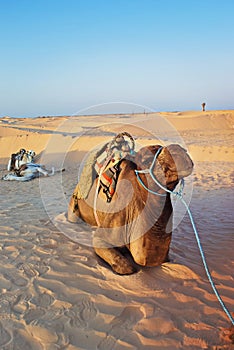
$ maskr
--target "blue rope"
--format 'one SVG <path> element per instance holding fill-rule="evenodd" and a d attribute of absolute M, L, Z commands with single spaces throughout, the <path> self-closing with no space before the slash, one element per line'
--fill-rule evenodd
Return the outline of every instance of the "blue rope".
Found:
<path fill-rule="evenodd" d="M 155 183 L 162 189 L 167 192 L 177 197 L 181 200 L 185 207 L 189 215 L 189 216 L 194 232 L 199 249 L 203 264 L 209 281 L 214 292 L 224 311 L 230 320 L 233 326 L 234 324 L 234 320 L 231 314 L 225 305 L 214 283 L 210 272 L 208 267 L 204 253 L 196 226 L 190 209 L 183 197 L 184 179 L 181 179 L 179 191 L 172 191 L 162 185 L 155 177 L 153 173 L 153 167 L 156 160 L 158 156 L 162 149 L 162 146 L 157 152 L 151 165 L 150 169 L 140 170 L 135 170 L 135 172 L 137 176 L 137 178 L 140 183 L 145 189 L 151 193 L 157 195 L 162 196 L 164 195 L 157 192 L 152 191 L 146 187 L 141 179 L 138 174 L 141 173 L 148 174 L 146 173 L 150 174 Z"/>
<path fill-rule="evenodd" d="M 142 180 L 138 174 L 141 172 L 142 173 L 144 172 L 135 170 L 137 178 L 140 183 L 144 189 L 148 191 L 149 193 L 164 197 L 167 195 L 165 193 L 161 194 L 152 190 L 151 190 L 145 186 L 144 182 Z M 145 171 L 144 173 L 146 173 Z"/>
<path fill-rule="evenodd" d="M 200 252 L 203 264 L 209 281 L 215 294 L 223 309 L 226 314 L 230 320 L 232 324 L 233 326 L 234 324 L 234 320 L 232 316 L 225 305 L 214 283 L 210 272 L 207 264 L 202 246 L 200 240 L 197 229 L 196 228 L 194 220 L 192 216 L 191 210 L 189 208 L 183 197 L 180 197 L 180 199 L 185 206 L 189 215 L 190 219 L 195 235 Z"/>
<path fill-rule="evenodd" d="M 161 194 L 157 192 L 155 192 L 146 187 L 144 183 L 140 177 L 139 174 L 150 174 L 152 178 L 152 169 L 155 162 L 158 156 L 162 149 L 162 147 L 160 147 L 157 151 L 155 155 L 152 163 L 150 169 L 136 170 L 135 171 L 137 178 L 140 183 L 144 189 L 148 191 L 149 193 L 164 197 L 167 195 L 165 193 Z M 156 183 L 157 183 L 157 180 L 153 178 Z"/>

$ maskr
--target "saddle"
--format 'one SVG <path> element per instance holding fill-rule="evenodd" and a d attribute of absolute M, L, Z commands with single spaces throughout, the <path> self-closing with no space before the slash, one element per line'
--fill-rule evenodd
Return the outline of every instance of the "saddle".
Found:
<path fill-rule="evenodd" d="M 72 196 L 76 199 L 85 199 L 87 198 L 91 188 L 94 181 L 98 178 L 98 187 L 99 185 L 98 193 L 101 189 L 105 193 L 107 202 L 111 201 L 114 194 L 118 178 L 120 171 L 120 164 L 122 160 L 128 157 L 133 157 L 135 153 L 134 149 L 136 145 L 132 136 L 126 132 L 123 132 L 114 137 L 113 140 L 105 145 L 98 151 L 91 152 L 85 163 L 77 186 Z"/>

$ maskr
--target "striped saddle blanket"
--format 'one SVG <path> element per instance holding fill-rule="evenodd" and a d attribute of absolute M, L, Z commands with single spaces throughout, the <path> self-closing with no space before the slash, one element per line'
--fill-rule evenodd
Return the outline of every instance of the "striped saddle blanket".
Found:
<path fill-rule="evenodd" d="M 97 159 L 95 166 L 95 170 L 99 176 L 99 180 L 100 186 L 99 191 L 102 187 L 104 193 L 105 193 L 107 200 L 107 202 L 110 202 L 115 192 L 117 182 L 120 171 L 119 167 L 120 163 L 123 158 L 122 152 L 121 152 L 117 150 L 110 155 L 109 157 L 106 151 L 101 154 Z"/>
<path fill-rule="evenodd" d="M 78 183 L 73 194 L 75 200 L 87 198 L 93 183 L 98 176 L 98 192 L 102 189 L 106 196 L 107 202 L 111 201 L 116 189 L 117 182 L 120 171 L 120 163 L 124 158 L 128 158 L 133 159 L 135 154 L 134 147 L 134 140 L 131 135 L 125 132 L 119 134 L 110 142 L 106 144 L 99 150 L 95 150 L 90 153 L 85 162 L 84 166 L 80 175 Z M 128 141 L 123 137 L 127 137 L 129 139 Z"/>

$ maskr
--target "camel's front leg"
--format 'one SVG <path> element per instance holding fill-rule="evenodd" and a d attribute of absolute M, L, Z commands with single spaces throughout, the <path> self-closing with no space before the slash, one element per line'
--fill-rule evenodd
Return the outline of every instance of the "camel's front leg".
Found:
<path fill-rule="evenodd" d="M 122 275 L 132 274 L 132 273 L 136 272 L 136 270 L 131 264 L 126 257 L 123 256 L 118 249 L 114 248 L 100 248 L 94 247 L 96 254 L 99 256 L 110 265 L 115 272 Z"/>
<path fill-rule="evenodd" d="M 142 266 L 157 266 L 169 260 L 168 256 L 171 239 L 171 234 L 163 235 L 160 237 L 156 237 L 151 235 L 150 231 L 145 234 L 137 240 L 130 243 L 130 251 L 135 262 Z"/>

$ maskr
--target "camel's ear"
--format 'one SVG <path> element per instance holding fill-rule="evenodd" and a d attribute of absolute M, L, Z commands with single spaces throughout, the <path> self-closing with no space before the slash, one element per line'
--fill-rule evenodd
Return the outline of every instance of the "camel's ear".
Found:
<path fill-rule="evenodd" d="M 161 146 L 157 145 L 152 145 L 141 148 L 139 151 L 138 151 L 135 157 L 135 162 L 137 166 L 138 167 L 142 168 L 146 168 L 150 166 L 153 160 L 153 158 L 156 153 Z"/>

